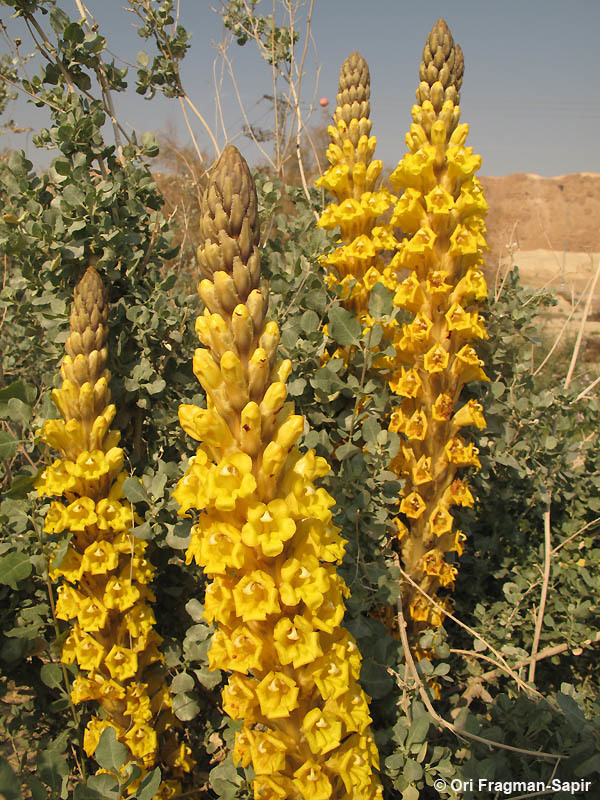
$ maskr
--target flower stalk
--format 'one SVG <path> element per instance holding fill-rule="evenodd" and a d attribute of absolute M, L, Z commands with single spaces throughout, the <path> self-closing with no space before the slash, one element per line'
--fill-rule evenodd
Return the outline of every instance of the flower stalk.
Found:
<path fill-rule="evenodd" d="M 150 605 L 155 599 L 150 587 L 155 569 L 145 556 L 146 542 L 134 538 L 130 528 L 140 520 L 123 496 L 122 485 L 128 474 L 123 470 L 124 453 L 118 445 L 120 434 L 109 429 L 116 410 L 110 400 L 107 341 L 108 302 L 105 288 L 96 270 L 90 266 L 75 289 L 65 356 L 60 369 L 63 384 L 51 394 L 62 418 L 45 421 L 40 438 L 61 455 L 42 472 L 36 484 L 38 495 L 53 498 L 45 518 L 44 532 L 51 535 L 68 532 L 69 543 L 62 557 L 56 555 L 50 565 L 50 580 L 59 582 L 55 612 L 57 618 L 70 622 L 70 631 L 61 651 L 63 664 L 76 664 L 79 671 L 70 689 L 73 704 L 94 701 L 100 711 L 87 723 L 82 744 L 87 755 L 93 756 L 103 732 L 110 727 L 129 753 L 124 768 L 135 763 L 141 770 L 141 776 L 127 787 L 131 794 L 146 773 L 160 763 L 166 764 L 174 778 L 163 782 L 156 797 L 171 798 L 182 789 L 177 778 L 192 767 L 187 746 L 178 743 L 172 729 L 178 724 L 171 710 L 171 701 L 161 665 L 160 637 L 154 629 L 155 618 Z"/>
<path fill-rule="evenodd" d="M 286 400 L 286 382 L 291 370 L 290 360 L 278 361 L 279 330 L 276 322 L 266 322 L 269 289 L 260 279 L 259 230 L 256 191 L 247 165 L 235 147 L 227 147 L 217 162 L 205 193 L 201 229 L 205 241 L 197 251 L 202 280 L 198 289 L 206 309 L 195 325 L 202 346 L 194 354 L 194 371 L 207 396 L 207 408 L 183 404 L 178 412 L 183 429 L 200 443 L 175 491 L 181 516 L 192 512 L 196 520 L 185 560 L 197 562 L 211 580 L 205 595 L 204 616 L 217 627 L 209 654 L 209 665 L 232 673 L 222 694 L 223 710 L 233 719 L 243 722 L 235 737 L 234 761 L 254 769 L 253 794 L 261 800 L 381 797 L 377 752 L 371 732 L 368 699 L 358 684 L 361 657 L 353 637 L 341 626 L 348 589 L 336 571 L 346 544 L 332 522 L 333 499 L 313 482 L 330 470 L 326 461 L 311 450 L 303 454 L 296 445 L 306 423 Z"/>
<path fill-rule="evenodd" d="M 400 195 L 391 222 L 406 233 L 390 265 L 405 277 L 396 287 L 394 305 L 409 312 L 414 318 L 397 329 L 394 341 L 395 356 L 389 360 L 391 390 L 401 399 L 391 415 L 390 430 L 402 435 L 401 449 L 392 466 L 404 480 L 398 517 L 394 521 L 403 567 L 421 589 L 447 610 L 465 537 L 455 526 L 451 507 L 473 506 L 473 496 L 458 471 L 467 467 L 480 467 L 477 448 L 462 435 L 463 428 L 474 426 L 482 430 L 486 425 L 481 405 L 475 399 L 461 404 L 461 394 L 466 382 L 488 380 L 474 345 L 487 335 L 478 305 L 487 298 L 482 253 L 486 247 L 484 217 L 488 207 L 475 174 L 482 161 L 465 143 L 469 125 L 460 124 L 459 95 L 464 67 L 463 56 L 443 19 L 438 21 L 427 39 L 420 68 L 421 81 L 416 93 L 418 104 L 412 108 L 413 123 L 405 139 L 409 150 L 389 179 Z M 416 646 L 420 630 L 441 627 L 444 615 L 410 584 L 402 588 L 402 600 L 411 643 Z"/>

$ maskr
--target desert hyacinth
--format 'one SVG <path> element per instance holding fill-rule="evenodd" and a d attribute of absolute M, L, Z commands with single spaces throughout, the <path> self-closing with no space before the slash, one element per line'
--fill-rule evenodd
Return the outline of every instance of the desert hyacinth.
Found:
<path fill-rule="evenodd" d="M 70 622 L 70 632 L 63 646 L 62 662 L 76 664 L 79 671 L 72 685 L 71 697 L 74 704 L 94 700 L 101 713 L 91 718 L 85 730 L 83 747 L 88 756 L 93 755 L 103 731 L 110 726 L 129 752 L 127 763 L 139 765 L 142 775 L 163 760 L 175 777 L 192 766 L 185 744 L 178 745 L 171 729 L 177 723 L 171 711 L 171 702 L 160 664 L 162 657 L 158 649 L 161 639 L 154 629 L 155 619 L 149 603 L 155 599 L 149 586 L 155 570 L 145 556 L 146 542 L 134 538 L 130 531 L 137 518 L 121 489 L 125 478 L 123 450 L 117 446 L 120 433 L 108 430 L 115 413 L 108 386 L 110 375 L 106 368 L 108 307 L 105 288 L 95 268 L 89 267 L 75 290 L 65 357 L 61 365 L 62 386 L 51 394 L 63 419 L 45 421 L 40 438 L 62 456 L 42 472 L 36 485 L 39 494 L 53 498 L 43 526 L 46 534 L 70 533 L 70 540 L 64 555 L 50 564 L 50 579 L 60 582 L 55 610 L 57 618 Z M 157 797 L 169 798 L 181 791 L 177 779 L 163 782 Z M 129 785 L 132 792 L 139 780 Z"/>
<path fill-rule="evenodd" d="M 454 43 L 446 23 L 440 19 L 430 34 L 423 52 L 417 101 L 412 110 L 413 123 L 405 139 L 409 150 L 389 179 L 400 195 L 391 221 L 406 234 L 390 265 L 405 273 L 395 292 L 394 304 L 415 316 L 396 330 L 390 387 L 402 400 L 391 417 L 390 430 L 403 434 L 400 452 L 393 465 L 405 480 L 396 527 L 405 572 L 444 609 L 449 609 L 449 598 L 441 596 L 453 587 L 457 571 L 455 561 L 447 561 L 448 554 L 462 555 L 464 535 L 454 527 L 452 506 L 471 506 L 474 500 L 464 480 L 456 475 L 459 468 L 480 466 L 477 448 L 460 434 L 466 426 L 486 427 L 481 405 L 473 399 L 461 405 L 460 396 L 466 382 L 487 380 L 475 348 L 476 340 L 488 337 L 476 303 L 487 298 L 487 287 L 482 271 L 482 251 L 486 247 L 484 218 L 487 208 L 479 181 L 474 176 L 482 161 L 465 143 L 469 126 L 459 123 L 459 94 L 463 71 L 462 51 Z M 444 613 L 408 583 L 403 588 L 403 604 L 414 643 L 421 629 L 440 627 Z"/>
<path fill-rule="evenodd" d="M 389 279 L 389 271 L 385 270 L 381 256 L 382 250 L 395 249 L 397 242 L 389 225 L 377 224 L 377 219 L 398 199 L 384 189 L 374 190 L 382 167 L 382 160 L 372 160 L 376 144 L 376 136 L 371 136 L 370 103 L 370 78 L 367 63 L 358 52 L 354 52 L 345 60 L 340 73 L 334 124 L 327 129 L 332 141 L 327 151 L 330 166 L 322 177 L 317 180 L 317 185 L 327 189 L 335 195 L 338 203 L 330 203 L 323 212 L 318 224 L 325 229 L 340 228 L 342 246 L 321 260 L 330 271 L 328 279 L 331 287 L 338 284 L 345 305 L 355 311 L 364 319 L 367 311 L 370 291 L 374 284 Z"/>
<path fill-rule="evenodd" d="M 217 627 L 209 654 L 209 665 L 232 673 L 222 695 L 223 710 L 243 725 L 237 732 L 233 756 L 237 764 L 252 765 L 254 796 L 261 799 L 375 798 L 382 794 L 376 774 L 378 755 L 371 732 L 368 702 L 357 681 L 362 661 L 354 639 L 341 625 L 348 588 L 335 571 L 345 546 L 332 522 L 333 499 L 313 482 L 329 470 L 326 460 L 295 447 L 306 423 L 285 400 L 290 361 L 277 361 L 279 331 L 276 322 L 265 322 L 269 291 L 260 281 L 259 229 L 255 186 L 247 166 L 235 147 L 227 147 L 215 167 L 204 196 L 201 229 L 204 240 L 197 253 L 202 279 L 198 289 L 206 308 L 195 324 L 202 347 L 196 350 L 192 367 L 207 396 L 207 409 L 183 404 L 178 412 L 183 429 L 200 443 L 174 493 L 182 515 L 192 512 L 195 522 L 186 558 L 202 567 L 210 580 L 205 597 L 205 618 Z"/>

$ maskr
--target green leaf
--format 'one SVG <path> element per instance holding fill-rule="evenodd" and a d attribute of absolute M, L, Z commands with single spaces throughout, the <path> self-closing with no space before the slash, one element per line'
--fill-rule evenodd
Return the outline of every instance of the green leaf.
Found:
<path fill-rule="evenodd" d="M 377 283 L 372 287 L 368 303 L 369 314 L 378 320 L 385 316 L 389 316 L 393 310 L 393 294 L 383 284 Z"/>
<path fill-rule="evenodd" d="M 56 34 L 60 36 L 69 24 L 70 20 L 67 14 L 61 8 L 53 7 L 50 12 L 50 22 L 52 27 Z"/>
<path fill-rule="evenodd" d="M 221 683 L 223 677 L 220 670 L 211 670 L 206 666 L 199 669 L 195 669 L 194 673 L 200 684 L 206 689 L 211 690 Z"/>
<path fill-rule="evenodd" d="M 204 607 L 202 603 L 195 598 L 193 598 L 187 602 L 185 606 L 185 609 L 194 622 L 201 623 L 199 622 L 205 621 L 203 615 L 204 611 Z"/>
<path fill-rule="evenodd" d="M 402 800 L 419 800 L 419 790 L 414 786 L 409 786 L 403 790 L 402 795 Z"/>
<path fill-rule="evenodd" d="M 32 800 L 47 800 L 48 796 L 47 790 L 39 779 L 35 775 L 30 775 L 25 777 L 25 782 L 31 793 Z"/>
<path fill-rule="evenodd" d="M 182 672 L 175 676 L 171 684 L 171 692 L 174 694 L 179 694 L 193 691 L 195 684 L 193 676 L 186 672 Z"/>
<path fill-rule="evenodd" d="M 50 688 L 58 688 L 62 686 L 63 682 L 63 675 L 61 667 L 55 663 L 47 663 L 42 666 L 40 673 L 40 677 L 43 683 Z"/>
<path fill-rule="evenodd" d="M 313 310 L 308 310 L 303 313 L 300 321 L 302 328 L 305 333 L 309 333 L 313 332 L 317 330 L 319 325 L 319 317 Z"/>
<path fill-rule="evenodd" d="M 30 421 L 32 414 L 32 410 L 30 406 L 21 400 L 13 397 L 9 399 L 5 406 L 1 409 L 0 414 L 3 418 L 7 418 L 21 425 L 26 426 Z"/>
<path fill-rule="evenodd" d="M 158 377 L 150 383 L 146 384 L 145 388 L 148 393 L 152 395 L 157 394 L 163 391 L 166 386 L 166 382 L 162 377 Z"/>
<path fill-rule="evenodd" d="M 85 37 L 85 34 L 80 24 L 76 22 L 70 22 L 66 27 L 64 31 L 63 36 L 65 40 L 70 41 L 76 44 L 79 44 L 83 42 Z"/>
<path fill-rule="evenodd" d="M 79 784 L 74 788 L 73 800 L 103 800 L 108 796 L 105 794 L 100 792 L 88 785 L 84 784 Z M 109 778 L 110 776 L 102 775 L 93 777 L 98 777 Z M 114 794 L 109 796 L 114 798 Z"/>
<path fill-rule="evenodd" d="M 181 550 L 187 549 L 191 541 L 191 520 L 182 520 L 174 524 L 167 524 L 167 535 L 165 539 L 166 544 L 174 549 Z"/>
<path fill-rule="evenodd" d="M 123 492 L 127 500 L 133 503 L 144 502 L 151 506 L 151 499 L 143 485 L 136 477 L 128 477 L 123 484 Z"/>
<path fill-rule="evenodd" d="M 423 774 L 423 769 L 420 764 L 415 761 L 411 759 L 408 759 L 404 767 L 403 776 L 405 779 L 411 782 L 421 779 Z"/>
<path fill-rule="evenodd" d="M 61 754 L 53 750 L 49 749 L 41 753 L 37 763 L 37 773 L 40 779 L 52 789 L 56 797 L 59 793 L 62 796 L 63 783 L 66 783 L 69 773 L 68 763 L 63 754 Z"/>
<path fill-rule="evenodd" d="M 131 529 L 131 533 L 138 539 L 146 541 L 152 538 L 153 531 L 150 523 L 146 522 Z"/>
<path fill-rule="evenodd" d="M 235 791 L 232 796 L 231 790 L 240 785 L 241 779 L 230 757 L 219 764 L 210 771 L 209 780 L 211 788 L 216 792 L 219 797 L 235 797 Z"/>
<path fill-rule="evenodd" d="M 420 744 L 425 741 L 430 725 L 430 718 L 428 714 L 425 714 L 413 720 L 409 730 L 407 741 L 407 747 L 410 747 L 415 744 Z"/>
<path fill-rule="evenodd" d="M 42 469 L 40 468 L 34 475 L 24 474 L 17 475 L 11 484 L 4 496 L 21 499 L 25 498 L 27 494 L 33 487 Z"/>
<path fill-rule="evenodd" d="M 107 727 L 102 733 L 97 747 L 94 753 L 94 757 L 100 766 L 105 770 L 118 773 L 121 767 L 126 761 L 128 751 L 127 747 L 117 740 L 115 730 L 111 727 Z"/>
<path fill-rule="evenodd" d="M 37 393 L 35 387 L 32 386 L 21 381 L 16 381 L 1 389 L 0 390 L 0 403 L 4 403 L 13 398 L 18 399 L 25 403 L 30 404 L 34 401 Z"/>
<path fill-rule="evenodd" d="M 18 449 L 19 441 L 11 434 L 5 431 L 0 431 L 0 460 L 6 460 L 12 458 Z"/>
<path fill-rule="evenodd" d="M 150 60 L 149 54 L 144 51 L 139 51 L 136 58 L 137 62 L 140 66 L 144 68 L 148 67 Z"/>
<path fill-rule="evenodd" d="M 153 800 L 159 788 L 161 781 L 161 771 L 159 767 L 156 767 L 153 771 L 147 774 L 141 782 L 136 794 L 137 800 Z"/>
<path fill-rule="evenodd" d="M 186 692 L 184 693 L 174 695 L 172 701 L 174 714 L 180 721 L 191 721 L 197 716 L 200 710 L 200 706 L 194 697 L 190 694 Z"/>
<path fill-rule="evenodd" d="M 62 192 L 62 198 L 68 205 L 73 207 L 83 205 L 85 201 L 85 195 L 81 189 L 72 183 L 65 186 Z"/>
<path fill-rule="evenodd" d="M 600 773 L 600 755 L 594 754 L 579 765 L 574 770 L 575 775 L 579 777 L 583 777 L 593 772 L 597 772 Z"/>
<path fill-rule="evenodd" d="M 15 591 L 18 587 L 18 583 L 28 578 L 32 571 L 32 566 L 29 555 L 23 552 L 16 552 L 16 551 L 0 558 L 0 584 L 4 584 L 8 585 Z"/>
<path fill-rule="evenodd" d="M 22 795 L 20 786 L 20 782 L 6 759 L 0 756 L 0 797 L 4 797 L 7 800 L 22 800 Z"/>
<path fill-rule="evenodd" d="M 87 782 L 87 787 L 93 791 L 96 791 L 98 796 L 104 800 L 120 800 L 120 794 L 117 781 L 112 775 L 104 774 L 91 776 Z M 82 798 L 82 800 L 95 800 L 95 796 L 91 795 Z"/>
<path fill-rule="evenodd" d="M 506 389 L 505 383 L 498 381 L 490 384 L 490 389 L 492 396 L 496 399 L 502 396 Z"/>
<path fill-rule="evenodd" d="M 397 751 L 386 758 L 385 763 L 386 769 L 393 771 L 399 771 L 403 766 L 406 760 L 404 754 L 398 751 Z"/>
<path fill-rule="evenodd" d="M 382 429 L 380 425 L 374 417 L 368 417 L 364 422 L 362 426 L 362 433 L 364 441 L 368 443 L 376 441 L 378 436 Z"/>
<path fill-rule="evenodd" d="M 339 344 L 343 346 L 358 345 L 362 331 L 361 325 L 354 314 L 347 310 L 339 306 L 335 306 L 330 309 L 328 317 L 328 331 L 330 336 Z"/>

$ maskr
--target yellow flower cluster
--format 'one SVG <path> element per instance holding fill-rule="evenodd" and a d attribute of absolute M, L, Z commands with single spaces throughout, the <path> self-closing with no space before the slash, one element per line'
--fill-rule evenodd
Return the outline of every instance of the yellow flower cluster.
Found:
<path fill-rule="evenodd" d="M 443 19 L 431 31 L 425 48 L 417 99 L 422 101 L 412 109 L 413 123 L 406 138 L 409 150 L 389 179 L 400 195 L 391 222 L 406 234 L 390 264 L 394 269 L 407 271 L 395 291 L 394 304 L 414 315 L 411 322 L 398 327 L 394 341 L 395 357 L 387 364 L 393 373 L 388 385 L 402 400 L 392 414 L 389 429 L 402 435 L 402 446 L 392 466 L 405 480 L 400 507 L 401 516 L 395 520 L 404 569 L 425 593 L 435 597 L 439 591 L 452 589 L 457 571 L 454 561 L 446 561 L 447 554 L 462 555 L 464 535 L 454 528 L 451 506 L 473 506 L 473 498 L 463 479 L 455 477 L 459 467 L 480 466 L 477 448 L 462 437 L 461 429 L 467 426 L 486 427 L 481 405 L 473 399 L 460 406 L 461 389 L 469 381 L 487 379 L 473 343 L 488 336 L 476 303 L 487 299 L 487 287 L 482 271 L 482 251 L 486 246 L 484 216 L 488 208 L 475 173 L 482 161 L 465 143 L 469 126 L 459 123 L 458 93 L 463 71 L 462 51 L 455 45 Z M 413 640 L 421 629 L 441 626 L 443 612 L 409 584 L 403 590 L 403 600 Z M 448 598 L 436 598 L 441 609 L 449 609 Z"/>
<path fill-rule="evenodd" d="M 243 767 L 252 764 L 256 800 L 320 800 L 381 798 L 377 751 L 371 732 L 368 699 L 358 684 L 361 658 L 353 637 L 341 626 L 348 589 L 335 570 L 344 553 L 344 543 L 332 522 L 332 497 L 313 483 L 330 469 L 312 450 L 302 454 L 296 445 L 306 423 L 286 400 L 286 383 L 291 367 L 290 361 L 276 362 L 280 331 L 274 322 L 265 323 L 269 290 L 261 284 L 256 189 L 247 166 L 235 147 L 228 147 L 219 159 L 205 194 L 201 225 L 205 240 L 197 256 L 204 277 L 198 288 L 206 309 L 195 325 L 203 347 L 196 350 L 192 367 L 207 395 L 207 408 L 181 405 L 179 415 L 183 429 L 200 443 L 175 491 L 182 516 L 193 510 L 196 521 L 185 560 L 196 562 L 210 578 L 204 601 L 206 619 L 217 627 L 209 654 L 210 668 L 232 672 L 222 695 L 223 709 L 231 718 L 244 722 L 235 737 L 234 760 Z"/>
<path fill-rule="evenodd" d="M 53 399 L 63 419 L 45 421 L 40 438 L 62 455 L 39 476 L 36 486 L 39 495 L 54 498 L 45 518 L 44 531 L 48 534 L 70 533 L 70 541 L 62 559 L 55 558 L 50 570 L 51 580 L 60 582 L 55 610 L 57 618 L 70 622 L 70 632 L 63 646 L 62 662 L 77 664 L 79 671 L 71 690 L 72 702 L 96 701 L 102 713 L 90 719 L 84 734 L 84 751 L 93 756 L 103 731 L 110 727 L 130 752 L 129 762 L 139 765 L 143 775 L 162 759 L 176 778 L 192 767 L 188 748 L 177 741 L 171 729 L 178 723 L 171 712 L 171 699 L 161 670 L 160 637 L 154 629 L 155 618 L 149 603 L 155 599 L 149 586 L 155 570 L 145 555 L 146 543 L 135 538 L 129 530 L 139 519 L 123 495 L 122 486 L 127 474 L 123 469 L 123 450 L 117 446 L 120 433 L 108 430 L 115 414 L 108 386 L 110 375 L 106 369 L 108 308 L 104 286 L 96 270 L 90 266 L 76 288 L 65 355 L 61 367 L 62 387 L 53 391 Z M 163 781 L 156 797 L 171 798 L 182 789 L 178 780 Z M 134 792 L 142 777 L 127 789 Z"/>
<path fill-rule="evenodd" d="M 369 135 L 372 123 L 369 117 L 370 78 L 367 64 L 358 52 L 354 52 L 346 60 L 341 68 L 334 124 L 327 129 L 332 141 L 327 151 L 330 166 L 323 176 L 317 180 L 316 185 L 327 189 L 335 195 L 337 203 L 328 204 L 318 223 L 322 228 L 333 229 L 339 226 L 342 245 L 331 254 L 322 258 L 322 263 L 333 269 L 328 276 L 329 286 L 340 285 L 341 296 L 346 306 L 355 311 L 368 323 L 367 310 L 370 292 L 375 283 L 382 282 L 391 288 L 392 275 L 384 266 L 380 255 L 383 250 L 394 250 L 397 244 L 390 225 L 376 224 L 377 220 L 397 199 L 385 189 L 375 190 L 375 186 L 382 167 L 382 160 L 372 160 L 377 138 Z"/>

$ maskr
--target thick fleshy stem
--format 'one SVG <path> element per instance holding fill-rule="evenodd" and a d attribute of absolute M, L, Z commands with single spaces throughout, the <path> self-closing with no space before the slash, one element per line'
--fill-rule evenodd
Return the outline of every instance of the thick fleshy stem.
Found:
<path fill-rule="evenodd" d="M 96 701 L 102 714 L 92 717 L 85 730 L 83 746 L 88 756 L 94 755 L 102 733 L 109 727 L 128 749 L 127 763 L 139 766 L 142 775 L 127 787 L 133 793 L 145 774 L 158 764 L 168 765 L 173 776 L 180 776 L 192 766 L 187 747 L 179 744 L 170 729 L 177 725 L 160 662 L 162 657 L 157 647 L 161 640 L 154 629 L 155 619 L 149 603 L 155 599 L 149 585 L 155 570 L 145 557 L 146 542 L 136 539 L 129 530 L 139 519 L 125 499 L 121 487 L 127 475 L 123 470 L 123 451 L 117 445 L 120 435 L 109 428 L 115 414 L 108 385 L 111 376 L 107 370 L 108 305 L 105 288 L 95 268 L 88 268 L 75 290 L 65 357 L 61 365 L 62 387 L 53 391 L 54 401 L 63 418 L 46 421 L 40 437 L 63 456 L 45 469 L 36 483 L 38 494 L 54 497 L 43 528 L 46 534 L 70 533 L 70 540 L 64 555 L 55 557 L 50 566 L 50 579 L 59 582 L 55 616 L 70 623 L 70 631 L 62 650 L 62 663 L 76 663 L 79 671 L 71 690 L 72 702 Z M 181 791 L 179 780 L 164 780 L 156 797 L 167 799 Z"/>
<path fill-rule="evenodd" d="M 195 325 L 202 345 L 194 355 L 194 372 L 207 394 L 207 409 L 182 404 L 178 412 L 183 429 L 200 443 L 174 493 L 182 515 L 192 512 L 196 520 L 185 561 L 199 564 L 211 580 L 205 595 L 204 616 L 217 627 L 209 654 L 209 665 L 232 673 L 223 692 L 223 709 L 234 719 L 244 722 L 235 739 L 234 760 L 244 767 L 252 764 L 256 799 L 381 798 L 381 788 L 376 775 L 378 756 L 371 732 L 367 698 L 357 682 L 361 659 L 354 638 L 341 626 L 348 589 L 334 568 L 343 556 L 344 544 L 332 522 L 333 499 L 313 482 L 330 470 L 326 462 L 312 451 L 302 454 L 296 445 L 306 423 L 285 400 L 291 363 L 277 361 L 279 330 L 275 322 L 264 322 L 268 297 L 266 285 L 260 285 L 256 192 L 247 166 L 236 148 L 228 147 L 217 163 L 206 191 L 202 225 L 205 241 L 198 251 L 198 261 L 205 276 L 198 288 L 207 308 Z"/>

